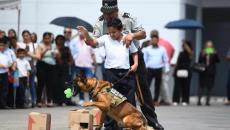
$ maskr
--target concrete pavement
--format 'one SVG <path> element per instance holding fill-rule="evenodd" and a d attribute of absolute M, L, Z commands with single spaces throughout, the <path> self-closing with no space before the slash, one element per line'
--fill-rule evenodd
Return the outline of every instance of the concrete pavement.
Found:
<path fill-rule="evenodd" d="M 204 106 L 198 107 L 196 105 L 186 106 L 188 107 L 176 106 L 178 107 L 170 106 L 169 107 L 165 106 L 157 107 L 156 109 L 160 123 L 165 127 L 165 130 L 230 130 L 230 106 L 225 106 L 221 104 L 215 104 L 209 107 Z M 28 114 L 33 111 L 34 112 L 44 112 L 51 113 L 52 119 L 51 130 L 69 130 L 67 126 L 68 126 L 68 111 L 73 109 L 76 107 L 55 107 L 53 108 L 42 108 L 26 109 L 4 110 L 0 110 L 0 130 L 26 130 L 27 128 Z"/>

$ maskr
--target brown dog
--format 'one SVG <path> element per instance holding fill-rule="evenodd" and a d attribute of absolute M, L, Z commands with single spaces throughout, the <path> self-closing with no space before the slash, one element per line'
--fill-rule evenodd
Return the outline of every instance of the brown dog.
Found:
<path fill-rule="evenodd" d="M 129 128 L 135 130 L 147 130 L 147 122 L 145 118 L 134 106 L 129 103 L 125 97 L 115 90 L 115 89 L 111 88 L 112 84 L 106 81 L 100 80 L 95 79 L 97 78 L 86 78 L 83 76 L 77 76 L 74 81 L 74 84 L 78 86 L 82 92 L 90 92 L 93 101 L 90 101 L 84 102 L 83 106 L 95 106 L 99 108 L 103 113 L 103 117 L 101 121 L 101 124 L 100 129 L 102 126 L 102 122 L 105 115 L 106 114 L 112 118 L 112 119 L 116 120 L 118 124 L 125 128 Z"/>

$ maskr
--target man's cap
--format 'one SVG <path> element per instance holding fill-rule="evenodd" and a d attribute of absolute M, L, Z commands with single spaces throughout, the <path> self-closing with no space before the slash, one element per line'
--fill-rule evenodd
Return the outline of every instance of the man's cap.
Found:
<path fill-rule="evenodd" d="M 106 13 L 110 13 L 115 11 L 119 11 L 118 10 L 117 0 L 102 0 L 102 3 L 101 12 Z"/>

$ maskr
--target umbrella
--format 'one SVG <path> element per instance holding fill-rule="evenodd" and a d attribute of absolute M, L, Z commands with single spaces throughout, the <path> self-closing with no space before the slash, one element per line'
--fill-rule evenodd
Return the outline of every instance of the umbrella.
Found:
<path fill-rule="evenodd" d="M 202 24 L 194 20 L 188 19 L 181 19 L 183 20 L 178 20 L 169 22 L 165 27 L 169 29 L 202 29 L 204 28 Z"/>
<path fill-rule="evenodd" d="M 76 29 L 77 26 L 83 26 L 90 32 L 94 31 L 93 30 L 93 26 L 87 22 L 79 18 L 75 17 L 59 17 L 57 18 L 56 18 L 50 22 L 52 24 L 65 27 L 69 27 L 75 29 Z"/>

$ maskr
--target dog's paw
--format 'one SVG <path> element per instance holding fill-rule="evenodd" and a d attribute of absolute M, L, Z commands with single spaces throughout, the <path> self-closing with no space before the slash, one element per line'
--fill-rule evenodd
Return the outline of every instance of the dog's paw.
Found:
<path fill-rule="evenodd" d="M 101 127 L 96 127 L 95 130 L 101 130 Z"/>
<path fill-rule="evenodd" d="M 87 101 L 83 103 L 82 106 L 86 107 L 94 105 L 93 104 L 93 103 L 89 101 Z"/>

